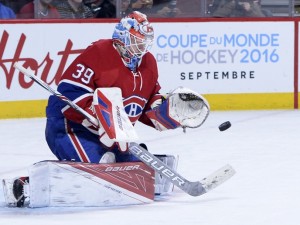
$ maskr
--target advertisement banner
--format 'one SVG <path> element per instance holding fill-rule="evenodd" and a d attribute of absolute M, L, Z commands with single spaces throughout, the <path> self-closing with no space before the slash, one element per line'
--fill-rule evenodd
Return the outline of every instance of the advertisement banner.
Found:
<path fill-rule="evenodd" d="M 294 82 L 294 24 L 291 22 L 205 22 L 201 23 L 182 23 L 170 24 L 168 23 L 156 25 L 156 44 L 153 49 L 153 51 L 157 59 L 161 76 L 161 84 L 167 90 L 177 85 L 187 86 L 202 93 L 210 94 L 223 93 L 266 93 L 293 92 Z"/>
<path fill-rule="evenodd" d="M 215 96 L 219 98 L 211 98 L 214 108 L 218 109 L 218 101 L 225 95 L 232 95 L 244 98 L 248 94 L 276 94 L 277 99 L 279 93 L 284 93 L 290 99 L 284 108 L 289 107 L 294 103 L 290 97 L 294 91 L 294 21 L 266 21 L 220 22 L 206 21 L 204 22 L 159 22 L 153 23 L 155 31 L 155 42 L 151 52 L 157 59 L 160 76 L 159 81 L 162 87 L 162 92 L 168 92 L 178 86 L 185 86 L 208 96 Z M 82 23 L 53 23 L 48 21 L 47 23 L 13 23 L 1 24 L 0 31 L 0 103 L 15 102 L 22 105 L 21 101 L 40 101 L 45 102 L 50 94 L 13 68 L 14 62 L 21 62 L 26 67 L 30 67 L 34 73 L 52 87 L 56 88 L 61 75 L 74 58 L 93 42 L 99 39 L 111 38 L 115 23 Z M 10 110 L 0 117 L 9 117 Z M 28 116 L 35 115 L 34 110 Z M 235 109 L 234 105 L 230 108 Z"/>
<path fill-rule="evenodd" d="M 15 62 L 24 63 L 24 67 L 28 67 L 32 68 L 34 73 L 53 88 L 56 88 L 61 75 L 67 67 L 75 58 L 80 53 L 89 45 L 93 42 L 101 38 L 110 38 L 114 28 L 113 24 L 99 23 L 75 23 L 65 24 L 61 23 L 53 24 L 5 24 L 1 25 L 0 32 L 0 85 L 1 90 L 0 101 L 28 100 L 47 99 L 50 94 L 34 83 L 30 79 L 25 77 L 12 67 Z"/>

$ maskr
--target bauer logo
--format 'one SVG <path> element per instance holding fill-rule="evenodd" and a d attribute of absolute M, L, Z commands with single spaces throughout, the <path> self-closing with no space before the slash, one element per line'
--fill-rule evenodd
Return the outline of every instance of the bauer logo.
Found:
<path fill-rule="evenodd" d="M 154 156 L 149 153 L 145 150 L 144 151 L 139 147 L 134 145 L 130 147 L 131 152 L 136 156 L 143 162 L 147 165 L 153 168 L 155 168 L 156 172 L 157 172 L 175 185 L 179 187 L 180 187 L 184 186 L 185 182 L 184 179 L 179 176 L 176 172 L 171 170 L 168 166 Z"/>
<path fill-rule="evenodd" d="M 130 97 L 123 100 L 124 108 L 131 122 L 133 122 L 137 121 L 137 120 L 141 114 L 144 108 L 147 101 L 146 99 L 136 96 L 130 96 Z"/>
<path fill-rule="evenodd" d="M 120 166 L 108 167 L 104 170 L 107 172 L 112 171 L 126 171 L 137 170 L 139 169 L 139 165 L 136 165 L 132 166 Z"/>

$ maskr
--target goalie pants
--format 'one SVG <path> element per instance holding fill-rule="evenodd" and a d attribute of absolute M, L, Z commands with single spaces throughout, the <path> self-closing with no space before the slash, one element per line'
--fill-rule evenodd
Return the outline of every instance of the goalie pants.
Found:
<path fill-rule="evenodd" d="M 59 160 L 63 160 L 81 162 L 99 163 L 100 160 L 104 153 L 108 151 L 106 147 L 103 146 L 99 140 L 99 136 L 92 133 L 83 126 L 68 120 L 63 117 L 48 117 L 45 131 L 46 139 L 48 145 L 53 153 Z M 116 158 L 116 162 L 127 162 L 140 161 L 129 152 L 120 152 L 117 147 L 114 148 L 109 150 L 115 154 Z"/>

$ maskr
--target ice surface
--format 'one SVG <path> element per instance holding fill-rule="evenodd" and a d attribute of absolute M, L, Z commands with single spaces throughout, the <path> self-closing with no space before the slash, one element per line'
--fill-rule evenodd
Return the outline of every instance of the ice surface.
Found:
<path fill-rule="evenodd" d="M 36 209 L 24 208 L 8 208 L 4 206 L 3 192 L 0 188 L 0 224 L 29 225 L 83 224 L 124 225 L 187 224 L 211 225 L 300 225 L 300 113 L 297 109 L 287 111 L 252 111 L 212 112 L 207 121 L 202 127 L 193 130 L 188 128 L 186 135 L 179 130 L 159 132 L 137 123 L 137 128 L 141 141 L 147 144 L 152 153 L 160 153 L 180 155 L 178 172 L 191 181 L 199 180 L 227 163 L 232 165 L 238 173 L 233 178 L 205 195 L 198 197 L 192 197 L 175 188 L 173 195 L 150 204 L 137 206 L 108 208 L 93 207 L 87 208 L 40 208 Z M 0 153 L 1 157 L 0 170 L 0 178 L 10 178 L 27 174 L 27 168 L 33 163 L 47 159 L 55 159 L 44 140 L 44 134 L 45 118 L 38 119 L 0 120 Z M 226 131 L 220 132 L 217 127 L 227 120 L 231 121 L 232 127 Z"/>

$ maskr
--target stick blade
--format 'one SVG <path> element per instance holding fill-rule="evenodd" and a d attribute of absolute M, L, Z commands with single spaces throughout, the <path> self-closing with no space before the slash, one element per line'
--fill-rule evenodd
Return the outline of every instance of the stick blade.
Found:
<path fill-rule="evenodd" d="M 190 195 L 195 197 L 198 196 L 205 194 L 207 191 L 204 189 L 203 184 L 198 181 L 194 182 L 190 182 L 185 185 L 182 189 L 182 190 Z"/>
<path fill-rule="evenodd" d="M 228 164 L 219 169 L 208 176 L 202 179 L 200 182 L 205 190 L 206 190 L 206 192 L 210 191 L 217 187 L 232 177 L 236 172 L 232 166 Z"/>
<path fill-rule="evenodd" d="M 187 193 L 192 196 L 199 196 L 204 194 L 214 189 L 229 179 L 236 173 L 232 166 L 228 164 L 227 164 L 201 180 L 202 181 L 190 182 L 186 183 L 186 184 L 183 188 L 183 190 Z"/>

